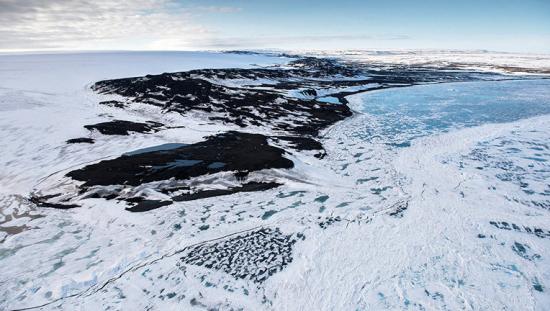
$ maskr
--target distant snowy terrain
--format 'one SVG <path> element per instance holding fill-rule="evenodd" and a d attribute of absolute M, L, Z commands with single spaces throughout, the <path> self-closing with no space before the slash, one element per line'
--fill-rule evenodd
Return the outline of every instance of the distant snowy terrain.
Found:
<path fill-rule="evenodd" d="M 488 71 L 523 74 L 534 73 L 550 73 L 550 55 L 546 54 L 523 54 L 485 51 L 459 51 L 437 50 L 410 50 L 366 51 L 362 50 L 354 51 L 350 51 L 314 52 L 305 52 L 306 54 L 322 56 L 334 56 L 353 61 L 373 64 L 400 65 L 414 66 L 415 65 L 439 67 L 445 69 L 474 69 Z"/>
<path fill-rule="evenodd" d="M 291 53 L 135 52 L 0 56 L 0 309 L 4 310 L 146 310 L 371 310 L 546 310 L 550 303 L 550 102 L 549 56 L 435 51 L 427 52 L 344 51 Z"/>

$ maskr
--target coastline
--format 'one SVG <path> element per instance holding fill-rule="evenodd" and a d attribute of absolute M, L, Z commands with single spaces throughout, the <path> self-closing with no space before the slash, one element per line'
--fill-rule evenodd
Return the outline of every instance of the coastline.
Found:
<path fill-rule="evenodd" d="M 6 268 L 16 266 L 21 258 L 30 261 L 24 266 L 40 268 L 45 280 L 35 280 L 24 288 L 14 284 L 6 294 L 12 297 L 3 301 L 12 307 L 17 293 L 27 293 L 36 288 L 38 293 L 23 304 L 14 302 L 18 308 L 66 297 L 65 306 L 89 307 L 105 301 L 120 302 L 113 284 L 138 284 L 144 288 L 168 288 L 191 299 L 205 293 L 202 304 L 224 304 L 218 296 L 248 308 L 271 309 L 261 302 L 264 296 L 275 297 L 269 302 L 282 309 L 315 306 L 321 309 L 334 305 L 352 305 L 365 295 L 356 288 L 345 295 L 330 290 L 342 273 L 353 286 L 367 282 L 374 285 L 368 301 L 379 307 L 384 305 L 373 288 L 391 291 L 392 278 L 360 280 L 357 275 L 371 275 L 371 268 L 376 267 L 378 275 L 385 275 L 406 265 L 402 260 L 382 262 L 380 258 L 392 259 L 410 255 L 412 268 L 422 265 L 411 255 L 420 253 L 424 238 L 435 243 L 442 242 L 428 230 L 417 236 L 415 228 L 429 216 L 436 221 L 436 227 L 445 232 L 437 207 L 429 206 L 429 215 L 420 213 L 424 210 L 416 181 L 411 189 L 402 172 L 393 167 L 402 152 L 389 151 L 386 145 L 373 146 L 350 134 L 352 129 L 369 121 L 370 116 L 361 113 L 357 102 L 348 103 L 357 112 L 318 133 L 327 154 L 324 159 L 317 158 L 313 152 L 285 148 L 287 158 L 295 164 L 292 170 L 275 168 L 256 172 L 258 178 L 274 178 L 286 182 L 283 186 L 261 192 L 241 193 L 175 204 L 143 213 L 125 212 L 123 203 L 99 198 L 85 198 L 86 207 L 69 210 L 46 209 L 46 218 L 37 210 L 26 211 L 24 198 L 2 198 L 3 205 L 13 210 L 21 209 L 22 220 L 28 220 L 29 215 L 41 215 L 30 222 L 35 226 L 10 237 L 1 255 Z M 241 240 L 246 244 L 269 245 L 271 239 L 286 241 L 272 257 L 288 261 L 286 246 L 293 248 L 292 263 L 261 281 L 262 287 L 235 276 L 235 269 L 226 273 L 203 267 L 195 261 L 182 265 L 180 256 L 165 256 L 191 250 L 200 252 L 204 246 L 221 248 L 221 242 L 230 244 Z M 237 127 L 205 124 L 193 115 L 168 114 L 156 121 L 181 122 L 187 128 L 174 128 L 158 133 L 142 133 L 125 136 L 95 136 L 97 144 L 87 145 L 75 154 L 79 164 L 84 157 L 96 162 L 88 147 L 109 152 L 114 158 L 126 152 L 170 142 L 185 134 L 185 143 L 196 143 L 213 134 L 232 130 Z M 117 116 L 133 117 L 133 121 L 147 122 L 145 115 L 161 113 L 158 108 L 143 104 L 129 114 L 96 103 L 101 97 L 93 97 L 87 103 Z M 102 120 L 106 116 L 92 116 L 76 125 L 80 126 Z M 164 279 L 157 276 L 178 275 L 184 271 L 186 280 Z M 171 307 L 177 302 L 163 299 L 157 302 L 159 307 Z M 17 274 L 32 277 L 36 272 L 23 268 Z M 86 131 L 80 128 L 78 134 L 58 139 L 60 144 L 68 138 L 81 136 Z M 410 245 L 403 249 L 399 239 L 412 238 Z M 254 258 L 257 248 L 247 246 L 243 249 Z M 59 149 L 74 152 L 79 149 L 72 144 Z M 423 302 L 427 299 L 414 291 L 410 296 Z M 126 295 L 144 296 L 143 292 L 130 290 Z M 443 272 L 445 261 L 432 261 Z M 415 273 L 405 271 L 401 278 L 405 281 Z M 259 132 L 270 137 L 275 133 L 264 129 Z M 44 259 L 31 257 L 35 252 L 42 252 Z M 143 302 L 135 301 L 135 308 L 147 307 Z M 208 184 L 212 176 L 196 180 Z M 404 298 L 392 296 L 393 302 L 402 302 Z M 254 259 L 248 265 L 255 267 L 260 260 Z M 341 260 L 335 265 L 330 259 L 335 256 Z M 259 271 L 251 271 L 254 278 L 263 274 Z M 241 295 L 248 295 L 248 302 L 243 304 Z M 492 306 L 483 301 L 478 301 L 480 306 Z M 253 132 L 262 127 L 248 127 Z M 150 300 L 158 293 L 148 293 Z M 413 143 L 411 148 L 424 149 Z M 271 237 L 262 241 L 259 235 Z M 64 276 L 60 279 L 55 275 L 62 272 Z M 56 280 L 51 287 L 47 280 Z M 224 284 L 232 290 L 221 289 Z M 68 298 L 74 295 L 83 300 Z M 478 298 L 480 293 L 469 293 Z M 105 292 L 97 291 L 105 286 Z"/>

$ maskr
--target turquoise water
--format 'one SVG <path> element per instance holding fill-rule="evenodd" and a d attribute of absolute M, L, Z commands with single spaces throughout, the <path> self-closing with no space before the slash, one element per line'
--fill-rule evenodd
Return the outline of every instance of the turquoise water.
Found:
<path fill-rule="evenodd" d="M 407 146 L 409 141 L 415 138 L 439 132 L 445 132 L 452 129 L 482 125 L 481 124 L 510 122 L 539 115 L 550 114 L 550 79 L 493 81 L 438 84 L 424 85 L 373 92 L 364 94 L 362 111 L 372 116 L 375 124 L 368 124 L 363 134 L 367 137 L 380 137 L 398 145 Z"/>

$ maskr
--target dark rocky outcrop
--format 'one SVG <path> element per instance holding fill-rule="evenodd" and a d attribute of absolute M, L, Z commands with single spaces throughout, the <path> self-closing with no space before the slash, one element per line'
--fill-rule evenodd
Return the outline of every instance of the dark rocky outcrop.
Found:
<path fill-rule="evenodd" d="M 76 138 L 67 140 L 66 143 L 68 144 L 85 143 L 92 144 L 94 143 L 94 139 L 90 138 L 87 138 L 83 137 L 81 138 Z"/>
<path fill-rule="evenodd" d="M 257 283 L 262 283 L 274 274 L 280 271 L 286 266 L 292 262 L 292 249 L 297 240 L 295 236 L 283 234 L 278 228 L 263 228 L 207 243 L 197 245 L 184 250 L 182 253 L 181 261 L 186 264 L 200 266 L 209 269 L 218 270 L 226 273 L 236 278 L 248 280 Z"/>
<path fill-rule="evenodd" d="M 164 150 L 127 155 L 86 166 L 80 169 L 69 172 L 67 176 L 79 181 L 84 181 L 83 188 L 98 185 L 128 185 L 135 186 L 145 183 L 173 178 L 181 180 L 222 171 L 254 171 L 271 168 L 293 168 L 293 162 L 283 157 L 284 150 L 269 145 L 265 136 L 258 134 L 252 134 L 237 132 L 229 132 L 223 134 L 212 136 L 205 141 L 168 150 Z"/>
<path fill-rule="evenodd" d="M 98 103 L 101 105 L 117 108 L 124 108 L 127 106 L 122 102 L 114 100 L 110 100 L 108 101 L 103 101 Z"/>
<path fill-rule="evenodd" d="M 116 96 L 116 100 L 101 101 L 100 105 L 123 109 L 132 109 L 144 104 L 159 107 L 158 113 L 198 114 L 212 122 L 238 126 L 248 131 L 271 132 L 276 133 L 272 137 L 234 131 L 209 137 L 204 141 L 189 145 L 170 143 L 127 153 L 114 159 L 106 160 L 69 172 L 66 176 L 80 182 L 79 191 L 74 197 L 126 200 L 132 206 L 127 210 L 141 212 L 167 205 L 174 201 L 186 201 L 241 192 L 266 190 L 279 186 L 281 182 L 275 178 L 254 179 L 252 172 L 264 169 L 291 169 L 295 164 L 284 156 L 285 150 L 314 151 L 317 158 L 322 158 L 327 154 L 318 138 L 320 131 L 352 115 L 346 96 L 370 90 L 408 86 L 416 84 L 474 80 L 484 78 L 485 74 L 463 70 L 437 70 L 428 67 L 373 65 L 340 62 L 334 59 L 280 55 L 294 59 L 284 66 L 243 69 L 204 69 L 101 81 L 95 83 L 91 88 L 100 94 Z M 154 122 L 137 122 L 122 120 L 112 120 L 91 125 L 85 125 L 87 129 L 107 135 L 130 135 L 134 133 L 152 133 L 173 127 Z M 135 199 L 127 195 L 142 184 L 156 182 L 152 190 L 170 197 L 164 200 L 145 198 Z M 229 178 L 232 185 L 215 189 L 199 186 L 203 176 L 229 171 L 223 178 Z M 38 201 L 55 208 L 57 197 Z M 94 142 L 84 137 L 67 141 L 73 143 Z M 193 178 L 197 183 L 185 183 Z"/>
<path fill-rule="evenodd" d="M 208 190 L 187 194 L 183 194 L 173 197 L 173 201 L 188 201 L 205 198 L 213 197 L 223 195 L 227 195 L 242 192 L 250 192 L 267 190 L 281 186 L 282 184 L 274 182 L 249 182 L 242 185 L 238 187 L 234 187 L 226 189 L 212 190 Z"/>
<path fill-rule="evenodd" d="M 149 133 L 157 131 L 163 127 L 163 124 L 155 122 L 149 121 L 146 123 L 135 122 L 123 120 L 112 120 L 114 121 L 103 122 L 91 125 L 85 125 L 84 127 L 89 130 L 96 130 L 105 135 L 128 135 L 132 132 L 143 133 Z"/>
<path fill-rule="evenodd" d="M 171 205 L 173 201 L 165 200 L 167 201 L 151 200 L 143 200 L 138 202 L 133 206 L 125 209 L 128 211 L 133 212 L 144 212 L 159 208 L 165 206 Z"/>

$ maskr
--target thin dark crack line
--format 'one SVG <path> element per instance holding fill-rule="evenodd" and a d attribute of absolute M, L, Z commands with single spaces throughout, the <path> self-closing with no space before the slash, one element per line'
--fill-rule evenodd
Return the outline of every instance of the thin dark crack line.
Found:
<path fill-rule="evenodd" d="M 98 288 L 94 290 L 93 288 L 98 286 L 97 284 L 90 287 L 80 292 L 76 293 L 63 297 L 58 298 L 52 301 L 40 305 L 22 308 L 10 309 L 12 311 L 18 311 L 31 310 L 41 308 L 46 306 L 51 305 L 69 298 L 80 297 L 88 297 L 92 295 L 105 288 L 105 287 L 121 278 L 128 273 L 132 272 L 149 265 L 153 264 L 166 258 L 169 258 L 179 254 L 192 247 L 200 245 L 209 243 L 220 240 L 236 235 L 260 229 L 266 226 L 258 226 L 252 228 L 236 232 L 216 238 L 199 242 L 189 245 L 170 254 L 166 254 L 156 259 L 133 266 L 124 271 L 117 276 L 109 279 Z"/>

